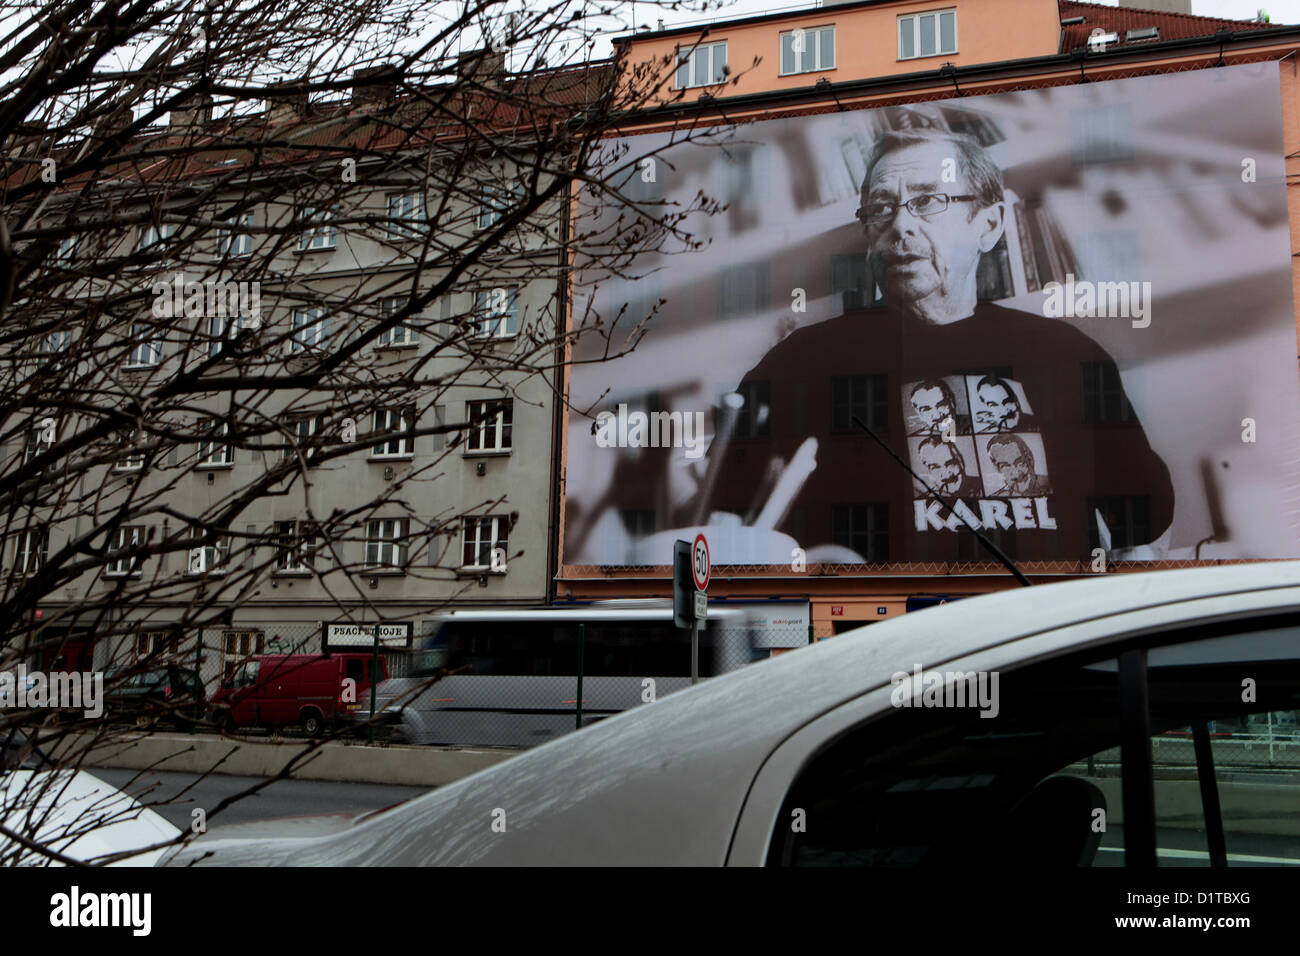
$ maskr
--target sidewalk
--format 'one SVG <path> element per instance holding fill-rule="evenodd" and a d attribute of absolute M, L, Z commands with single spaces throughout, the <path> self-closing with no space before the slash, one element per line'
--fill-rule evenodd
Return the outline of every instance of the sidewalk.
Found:
<path fill-rule="evenodd" d="M 241 776 L 267 777 L 277 775 L 291 759 L 311 749 L 313 742 L 305 739 L 237 738 L 208 734 L 161 733 L 143 734 L 127 732 L 93 750 L 81 764 L 86 768 L 152 769 L 200 774 L 210 772 Z M 290 775 L 294 779 L 436 787 L 450 783 L 515 755 L 517 751 L 476 749 L 445 749 L 423 746 L 394 745 L 377 747 L 351 742 L 333 741 L 315 746 L 315 752 L 301 759 Z M 54 754 L 82 750 L 85 738 L 71 737 Z"/>

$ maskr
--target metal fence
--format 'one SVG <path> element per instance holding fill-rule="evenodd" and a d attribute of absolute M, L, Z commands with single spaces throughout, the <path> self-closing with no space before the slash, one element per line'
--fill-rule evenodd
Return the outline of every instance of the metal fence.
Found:
<path fill-rule="evenodd" d="M 308 733 L 442 746 L 529 748 L 643 704 L 652 703 L 691 685 L 690 633 L 671 628 L 649 639 L 616 623 L 585 627 L 549 625 L 537 633 L 504 626 L 489 641 L 429 650 L 423 647 L 428 635 L 416 638 L 411 652 L 380 649 L 383 666 L 372 704 L 369 679 L 371 654 L 363 647 L 348 649 L 343 672 L 357 677 L 354 699 L 331 701 L 319 729 L 305 723 L 305 716 L 317 706 L 305 699 L 242 708 L 227 722 L 211 708 L 215 699 L 244 689 L 231 686 L 241 665 L 261 655 L 322 655 L 320 626 L 307 623 L 243 628 L 207 628 L 185 642 L 163 632 L 146 632 L 121 642 L 103 665 L 109 688 L 127 688 L 149 674 L 186 687 L 195 674 L 203 690 L 144 707 L 109 707 L 108 719 L 149 729 L 231 733 L 241 736 L 303 736 Z M 707 625 L 700 633 L 698 666 L 701 682 L 808 643 L 807 626 L 755 628 L 749 620 L 735 627 Z M 192 697 L 201 699 L 203 706 L 190 706 Z M 285 675 L 290 684 L 295 663 Z"/>

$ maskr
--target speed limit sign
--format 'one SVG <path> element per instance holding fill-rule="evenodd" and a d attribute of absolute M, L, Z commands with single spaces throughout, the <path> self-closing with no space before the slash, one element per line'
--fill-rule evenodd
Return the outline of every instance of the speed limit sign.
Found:
<path fill-rule="evenodd" d="M 695 587 L 700 591 L 705 591 L 709 582 L 711 570 L 708 544 L 703 534 L 697 534 L 693 544 L 692 557 L 692 569 Z"/>

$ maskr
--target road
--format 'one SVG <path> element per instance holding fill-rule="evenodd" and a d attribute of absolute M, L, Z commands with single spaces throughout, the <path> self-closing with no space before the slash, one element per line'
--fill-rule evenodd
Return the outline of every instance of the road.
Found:
<path fill-rule="evenodd" d="M 428 788 L 418 787 L 305 780 L 278 780 L 251 796 L 235 802 L 207 820 L 209 827 L 287 817 L 340 812 L 356 813 L 383 808 L 430 792 Z M 210 775 L 200 781 L 199 775 L 186 773 L 87 768 L 93 774 L 108 783 L 128 792 L 179 828 L 190 830 L 193 810 L 198 807 L 211 815 L 220 802 L 261 782 L 261 778 Z"/>

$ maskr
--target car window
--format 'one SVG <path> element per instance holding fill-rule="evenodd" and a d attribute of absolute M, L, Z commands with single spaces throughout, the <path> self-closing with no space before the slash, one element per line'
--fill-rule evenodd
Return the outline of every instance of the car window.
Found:
<path fill-rule="evenodd" d="M 260 662 L 256 661 L 249 661 L 242 665 L 235 676 L 234 687 L 243 687 L 250 686 L 256 683 L 258 675 Z"/>
<path fill-rule="evenodd" d="M 958 674 L 917 668 L 910 679 L 935 688 L 931 674 L 944 678 L 941 691 L 919 706 L 901 706 L 845 735 L 813 759 L 793 785 L 779 819 L 768 862 L 779 865 L 925 866 L 972 865 L 994 860 L 1031 866 L 1092 864 L 1112 811 L 1095 772 L 1118 773 L 1118 767 L 1090 768 L 1089 759 L 1113 747 L 1119 739 L 1118 684 L 1115 672 L 1090 670 L 1073 661 L 983 677 L 989 706 L 958 706 L 957 688 L 972 682 Z"/>
<path fill-rule="evenodd" d="M 949 693 L 933 693 L 928 706 L 898 707 L 848 732 L 812 757 L 787 794 L 770 846 L 768 863 L 779 865 L 960 865 L 984 858 L 1033 866 L 1125 865 L 1122 743 L 1124 733 L 1115 648 L 1108 658 L 1088 651 L 998 674 L 997 716 L 985 717 Z M 1291 625 L 1266 625 L 1218 627 L 1209 635 L 1161 635 L 1146 654 L 1151 773 L 1157 862 L 1163 866 L 1300 864 L 1300 745 L 1295 714 L 1300 706 L 1300 633 Z M 918 666 L 916 680 L 929 674 Z"/>

